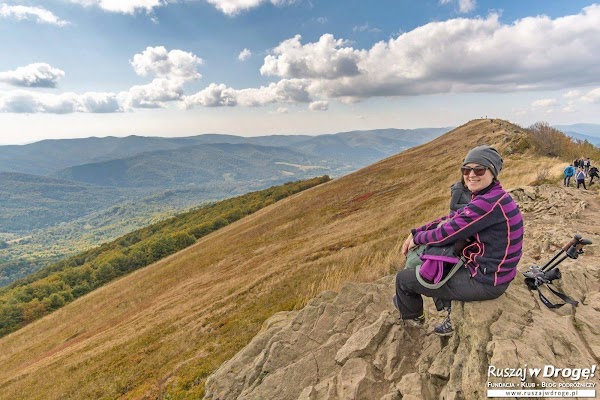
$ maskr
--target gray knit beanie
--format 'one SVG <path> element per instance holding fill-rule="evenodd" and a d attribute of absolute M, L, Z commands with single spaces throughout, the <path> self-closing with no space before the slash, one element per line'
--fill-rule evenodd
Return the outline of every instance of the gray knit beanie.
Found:
<path fill-rule="evenodd" d="M 469 151 L 463 162 L 463 166 L 469 163 L 475 163 L 484 166 L 488 167 L 496 178 L 502 169 L 503 163 L 502 157 L 500 155 L 497 150 L 488 145 L 483 145 L 474 148 Z"/>

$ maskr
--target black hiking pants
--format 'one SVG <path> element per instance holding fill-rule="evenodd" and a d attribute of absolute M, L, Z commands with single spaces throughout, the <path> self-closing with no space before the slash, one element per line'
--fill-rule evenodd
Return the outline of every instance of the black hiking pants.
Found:
<path fill-rule="evenodd" d="M 585 180 L 577 180 L 577 189 L 579 189 L 582 184 L 583 186 L 583 187 L 586 191 L 587 189 L 587 188 L 585 184 Z"/>
<path fill-rule="evenodd" d="M 438 311 L 450 306 L 452 300 L 469 301 L 478 301 L 495 299 L 502 295 L 508 287 L 509 283 L 496 286 L 489 285 L 481 283 L 472 278 L 468 268 L 460 268 L 453 277 L 448 280 L 443 286 L 437 289 L 429 289 L 424 287 L 417 281 L 415 270 L 411 269 L 405 269 L 398 272 L 396 278 L 396 297 L 399 310 L 403 319 L 413 319 L 422 315 L 423 311 L 423 302 L 422 295 L 434 298 L 435 305 Z"/>

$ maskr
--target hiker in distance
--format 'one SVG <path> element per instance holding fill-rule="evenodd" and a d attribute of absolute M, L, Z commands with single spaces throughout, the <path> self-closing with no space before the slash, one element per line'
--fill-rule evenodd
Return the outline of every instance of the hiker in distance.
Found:
<path fill-rule="evenodd" d="M 503 165 L 503 161 L 498 151 L 484 144 L 469 151 L 461 167 L 468 188 L 473 194 L 473 198 L 465 207 L 412 230 L 402 247 L 402 253 L 407 257 L 406 268 L 397 273 L 394 303 L 400 312 L 402 319 L 407 326 L 424 326 L 423 295 L 433 298 L 438 311 L 446 310 L 448 314 L 444 321 L 433 330 L 437 335 L 448 336 L 453 332 L 450 316 L 452 300 L 467 301 L 478 301 L 495 299 L 504 293 L 517 273 L 516 267 L 522 255 L 523 221 L 519 208 L 512 198 L 501 186 L 498 177 Z"/>
<path fill-rule="evenodd" d="M 588 174 L 591 164 L 590 158 L 588 157 L 583 161 L 583 165 L 582 165 L 586 176 L 588 176 Z"/>
<path fill-rule="evenodd" d="M 571 165 L 568 165 L 564 170 L 564 180 L 563 182 L 564 186 L 570 186 L 570 181 L 573 176 L 575 172 L 575 168 Z"/>
<path fill-rule="evenodd" d="M 576 172 L 575 175 L 577 184 L 577 188 L 578 190 L 582 184 L 583 186 L 583 187 L 586 191 L 587 189 L 587 188 L 585 184 L 585 179 L 586 175 L 583 168 L 581 167 L 579 167 Z"/>
<path fill-rule="evenodd" d="M 590 179 L 589 184 L 590 186 L 593 182 L 595 176 L 600 183 L 600 177 L 598 173 L 598 168 L 594 166 L 590 168 L 589 173 Z"/>

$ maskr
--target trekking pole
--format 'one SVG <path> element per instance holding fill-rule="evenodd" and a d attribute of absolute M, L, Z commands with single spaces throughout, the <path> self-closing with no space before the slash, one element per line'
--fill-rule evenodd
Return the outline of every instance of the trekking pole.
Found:
<path fill-rule="evenodd" d="M 559 252 L 541 268 L 541 271 L 543 271 L 551 265 L 562 253 L 567 251 L 571 246 L 581 240 L 581 235 L 575 235 L 574 238 L 569 241 L 566 245 L 561 248 Z M 563 257 L 556 265 L 563 261 L 567 257 Z"/>
<path fill-rule="evenodd" d="M 547 274 L 551 271 L 561 263 L 567 258 L 570 257 L 567 255 L 565 255 L 561 258 L 555 263 L 547 269 L 543 269 L 541 270 Z"/>
<path fill-rule="evenodd" d="M 559 308 L 566 304 L 570 304 L 577 307 L 578 302 L 572 299 L 565 294 L 556 290 L 551 287 L 552 282 L 561 278 L 561 273 L 557 266 L 567 258 L 577 259 L 579 255 L 584 253 L 583 248 L 586 245 L 592 244 L 591 240 L 586 239 L 582 239 L 581 235 L 575 235 L 573 239 L 568 242 L 556 255 L 541 268 L 538 266 L 531 266 L 528 271 L 523 272 L 525 279 L 525 283 L 530 290 L 537 290 L 541 301 L 549 308 Z M 551 303 L 541 292 L 541 287 L 546 284 L 552 293 L 564 301 L 564 303 L 558 304 Z M 564 252 L 565 254 L 561 257 Z"/>
<path fill-rule="evenodd" d="M 548 273 L 556 267 L 563 261 L 567 258 L 577 259 L 580 254 L 583 254 L 583 246 L 587 245 L 592 244 L 591 240 L 587 239 L 582 239 L 581 235 L 575 235 L 573 239 L 562 248 L 560 252 L 541 269 L 542 272 Z M 550 267 L 551 262 L 555 260 L 563 251 L 567 253 Z"/>

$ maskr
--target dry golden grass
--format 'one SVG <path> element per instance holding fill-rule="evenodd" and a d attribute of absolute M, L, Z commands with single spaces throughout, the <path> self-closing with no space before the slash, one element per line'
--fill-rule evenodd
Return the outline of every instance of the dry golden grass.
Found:
<path fill-rule="evenodd" d="M 404 262 L 399 249 L 409 229 L 447 211 L 450 185 L 460 178 L 458 168 L 467 150 L 475 145 L 485 143 L 496 145 L 504 154 L 505 166 L 501 179 L 506 189 L 535 181 L 538 168 L 545 168 L 559 180 L 563 164 L 556 159 L 532 158 L 514 152 L 523 134 L 519 128 L 504 121 L 475 120 L 425 145 L 414 148 L 357 172 L 285 199 L 202 239 L 192 247 L 93 292 L 58 311 L 0 340 L 0 398 L 13 399 L 126 399 L 183 398 L 196 399 L 202 395 L 206 376 L 246 344 L 259 330 L 264 320 L 277 311 L 298 308 L 322 290 L 336 290 L 347 281 L 371 281 L 393 272 Z"/>

